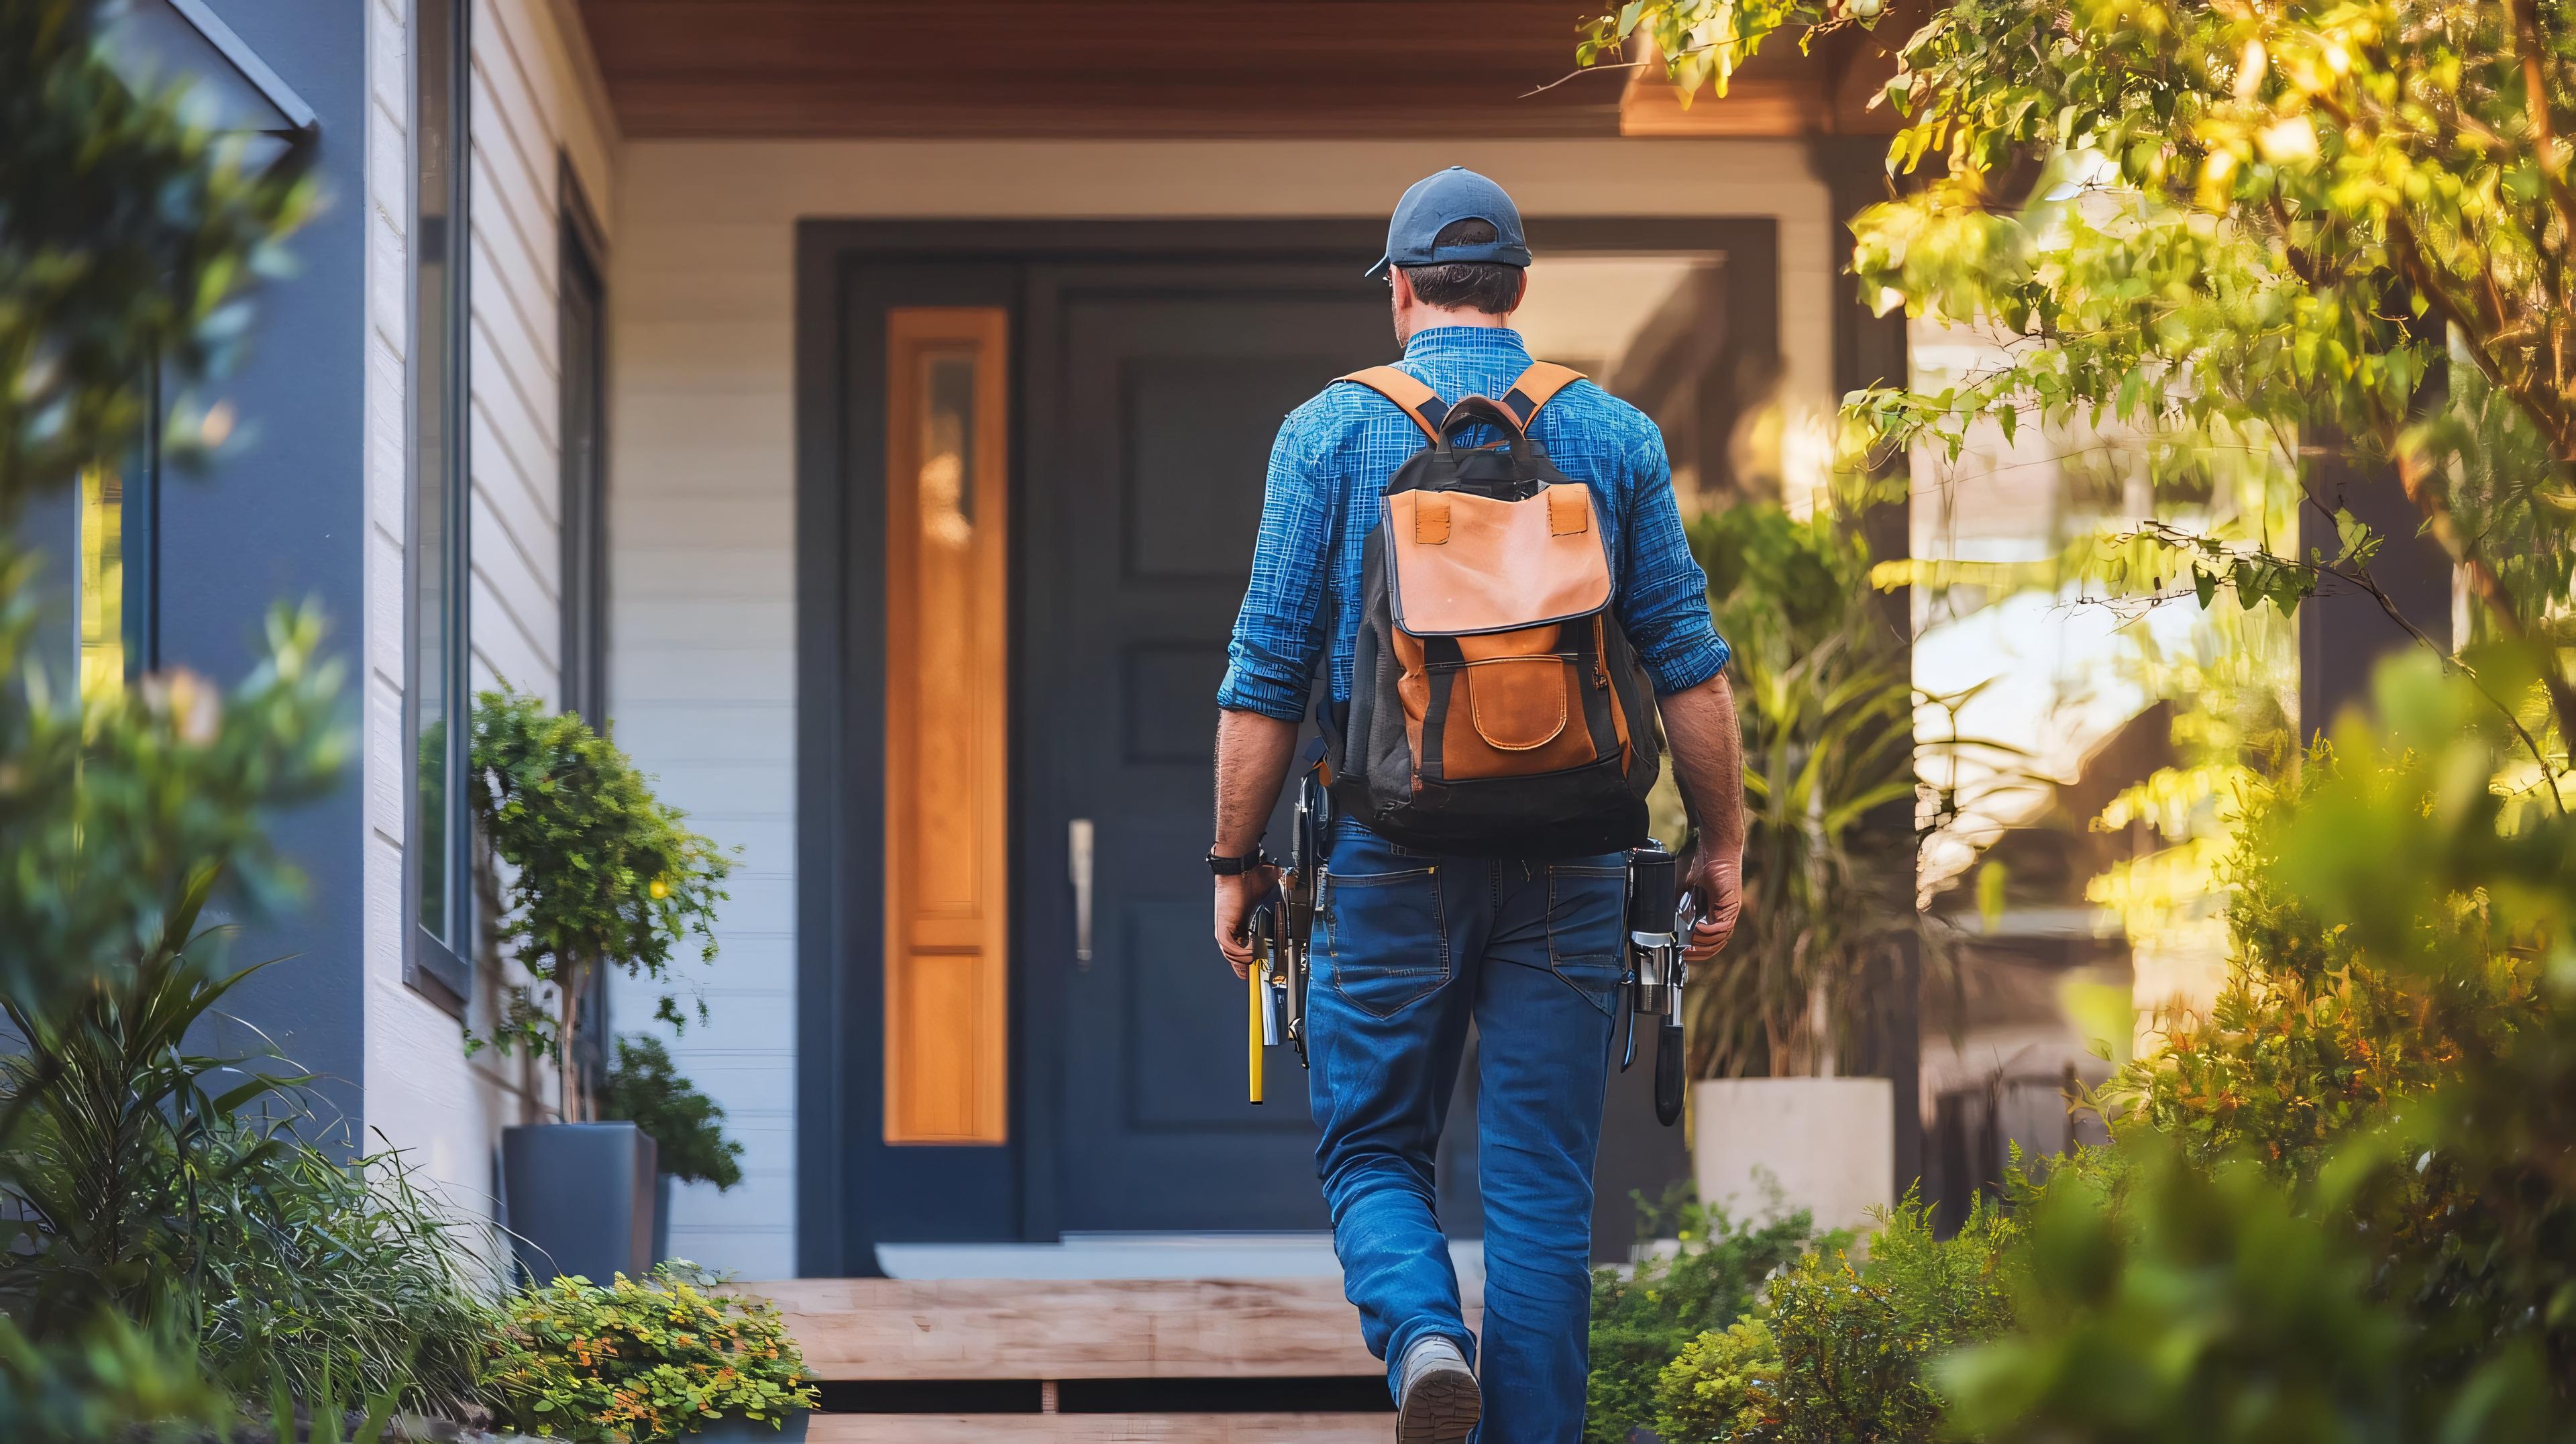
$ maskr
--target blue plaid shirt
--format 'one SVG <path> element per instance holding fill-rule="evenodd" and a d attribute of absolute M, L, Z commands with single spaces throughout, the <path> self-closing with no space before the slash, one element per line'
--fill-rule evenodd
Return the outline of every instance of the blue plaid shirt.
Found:
<path fill-rule="evenodd" d="M 1331 694 L 1337 703 L 1351 696 L 1354 648 L 1361 623 L 1363 560 L 1384 484 L 1425 443 L 1422 431 L 1395 403 L 1359 384 L 1332 385 L 1287 416 L 1272 452 L 1251 581 L 1235 626 L 1217 705 L 1295 722 L 1304 712 L 1313 670 L 1329 639 Z M 1613 566 L 1615 614 L 1661 695 L 1688 689 L 1718 674 L 1731 654 L 1710 620 L 1704 574 L 1689 551 L 1670 481 L 1669 463 L 1660 433 L 1647 416 L 1588 381 L 1566 387 L 1539 412 L 1531 432 L 1564 475 L 1592 487 Z M 1448 327 L 1416 333 L 1398 366 L 1453 403 L 1472 393 L 1500 398 L 1532 360 L 1518 332 L 1504 328 Z M 1474 445 L 1492 428 L 1480 427 L 1460 439 Z"/>

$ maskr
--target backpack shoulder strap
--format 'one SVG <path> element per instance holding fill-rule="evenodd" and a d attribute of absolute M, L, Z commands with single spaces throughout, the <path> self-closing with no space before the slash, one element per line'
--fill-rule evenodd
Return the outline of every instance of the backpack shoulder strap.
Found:
<path fill-rule="evenodd" d="M 1439 429 L 1449 410 L 1448 403 L 1426 384 L 1393 366 L 1376 366 L 1344 375 L 1335 380 L 1366 386 L 1393 401 L 1436 443 L 1439 438 Z"/>
<path fill-rule="evenodd" d="M 1565 387 L 1577 381 L 1586 379 L 1582 373 L 1555 363 L 1535 362 L 1515 381 L 1503 398 L 1503 404 L 1512 411 L 1525 429 L 1539 409 Z"/>

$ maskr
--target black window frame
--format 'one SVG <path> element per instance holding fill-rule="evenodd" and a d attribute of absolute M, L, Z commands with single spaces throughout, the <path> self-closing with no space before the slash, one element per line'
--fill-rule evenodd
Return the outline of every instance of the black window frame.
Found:
<path fill-rule="evenodd" d="M 411 204 L 407 293 L 414 334 L 406 355 L 405 718 L 404 980 L 409 986 L 461 1017 L 470 1003 L 474 974 L 473 832 L 465 787 L 470 727 L 471 478 L 469 465 L 471 0 L 411 0 L 412 52 L 408 182 Z M 422 38 L 424 22 L 442 23 L 446 33 L 446 211 L 433 236 L 420 211 L 423 176 Z M 432 932 L 422 918 L 424 840 L 431 836 L 419 766 L 423 728 L 441 722 L 445 778 L 435 833 L 442 854 L 445 937 Z M 441 544 L 438 555 L 425 555 L 421 508 L 424 421 L 433 411 L 438 428 Z M 442 657 L 423 658 L 421 644 L 424 573 L 437 568 Z M 445 301 L 434 317 L 424 314 L 421 290 L 424 252 L 437 246 Z M 441 665 L 440 717 L 422 716 L 422 667 Z M 436 376 L 422 365 L 422 329 L 433 324 L 441 330 Z"/>

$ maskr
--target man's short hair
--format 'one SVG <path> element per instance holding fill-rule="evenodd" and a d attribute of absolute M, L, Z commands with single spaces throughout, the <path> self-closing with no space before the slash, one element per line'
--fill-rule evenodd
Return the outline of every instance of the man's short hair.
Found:
<path fill-rule="evenodd" d="M 1466 309 L 1496 315 L 1508 314 L 1519 305 L 1526 277 L 1522 267 L 1496 262 L 1451 262 L 1402 268 L 1419 300 L 1426 306 L 1443 310 Z M 1497 229 L 1488 221 L 1472 217 L 1448 223 L 1435 235 L 1434 246 L 1490 244 L 1497 239 Z"/>

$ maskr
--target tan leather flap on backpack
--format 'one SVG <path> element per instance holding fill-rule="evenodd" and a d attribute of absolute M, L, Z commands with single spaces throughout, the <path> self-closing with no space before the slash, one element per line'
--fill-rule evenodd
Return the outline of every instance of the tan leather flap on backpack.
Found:
<path fill-rule="evenodd" d="M 1464 635 L 1531 626 L 1600 611 L 1609 603 L 1611 580 L 1606 551 L 1593 516 L 1589 488 L 1568 482 L 1516 503 L 1460 492 L 1399 492 L 1385 499 L 1395 624 L 1414 635 Z M 1446 527 L 1418 524 L 1424 507 L 1449 514 Z M 1579 506 L 1583 526 L 1567 526 Z"/>

